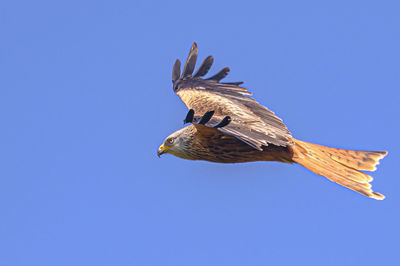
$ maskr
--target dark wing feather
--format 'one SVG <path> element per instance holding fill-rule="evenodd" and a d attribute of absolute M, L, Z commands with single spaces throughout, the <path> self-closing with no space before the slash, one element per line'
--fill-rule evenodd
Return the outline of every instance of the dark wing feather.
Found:
<path fill-rule="evenodd" d="M 180 73 L 181 63 L 179 59 L 177 59 L 174 64 L 172 74 L 172 82 L 175 83 L 180 77 Z"/>
<path fill-rule="evenodd" d="M 207 74 L 212 65 L 214 60 L 212 56 L 208 56 L 202 63 L 199 67 L 195 74 L 194 73 L 193 77 L 201 77 Z"/>
<path fill-rule="evenodd" d="M 186 61 L 182 72 L 182 78 L 185 77 L 191 76 L 194 70 L 196 64 L 198 53 L 197 43 L 195 41 L 192 46 Z"/>
<path fill-rule="evenodd" d="M 213 80 L 218 82 L 227 76 L 230 71 L 230 68 L 229 67 L 225 67 L 216 74 L 206 80 Z"/>
<path fill-rule="evenodd" d="M 234 85 L 238 86 L 244 83 L 245 82 L 240 82 L 242 81 L 238 82 L 223 82 L 220 84 Z"/>
<path fill-rule="evenodd" d="M 212 118 L 205 124 L 208 128 L 219 124 L 225 117 L 230 116 L 230 123 L 223 127 L 216 128 L 221 132 L 235 137 L 253 147 L 262 151 L 264 145 L 272 144 L 278 146 L 285 146 L 292 145 L 292 139 L 289 131 L 280 119 L 274 113 L 258 103 L 254 99 L 250 97 L 251 93 L 245 88 L 238 86 L 242 83 L 237 82 L 229 83 L 220 83 L 219 80 L 226 76 L 230 68 L 225 68 L 209 79 L 204 79 L 197 77 L 188 77 L 183 75 L 174 84 L 174 91 L 179 96 L 189 109 L 194 109 L 195 120 L 209 111 L 214 111 Z M 193 54 L 197 54 L 197 45 L 194 45 L 196 51 L 191 50 L 189 57 Z"/>

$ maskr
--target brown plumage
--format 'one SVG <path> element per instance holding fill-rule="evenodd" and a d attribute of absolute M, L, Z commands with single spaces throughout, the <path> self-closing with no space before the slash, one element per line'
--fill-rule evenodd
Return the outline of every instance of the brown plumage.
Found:
<path fill-rule="evenodd" d="M 173 90 L 190 109 L 184 121 L 192 124 L 170 135 L 160 147 L 157 154 L 169 153 L 184 159 L 195 160 L 202 160 L 220 163 L 236 163 L 258 161 L 276 161 L 288 163 L 297 163 L 320 175 L 324 176 L 337 183 L 374 199 L 384 199 L 384 195 L 372 191 L 370 184 L 372 177 L 362 172 L 363 170 L 372 171 L 376 170 L 376 165 L 388 153 L 384 151 L 361 151 L 338 149 L 309 143 L 294 139 L 280 118 L 250 97 L 251 93 L 247 89 L 240 86 L 242 82 L 223 83 L 219 82 L 229 73 L 229 68 L 225 68 L 209 78 L 203 79 L 211 67 L 213 60 L 212 55 L 206 58 L 193 75 L 198 53 L 197 43 L 194 43 L 190 51 L 182 72 L 180 70 L 181 64 L 179 60 L 175 62 L 172 73 Z"/>

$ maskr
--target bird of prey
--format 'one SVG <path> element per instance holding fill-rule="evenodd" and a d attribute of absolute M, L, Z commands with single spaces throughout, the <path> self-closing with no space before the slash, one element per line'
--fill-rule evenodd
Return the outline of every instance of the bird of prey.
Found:
<path fill-rule="evenodd" d="M 228 66 L 209 78 L 203 78 L 208 72 L 214 60 L 212 56 L 206 57 L 195 73 L 194 70 L 198 55 L 198 48 L 195 42 L 191 48 L 181 73 L 181 64 L 179 60 L 175 61 L 172 72 L 173 91 L 177 94 L 189 109 L 184 122 L 191 124 L 168 136 L 158 150 L 158 156 L 168 153 L 181 158 L 191 160 L 201 160 L 219 163 L 236 163 L 258 161 L 277 161 L 287 163 L 297 163 L 319 175 L 324 176 L 330 180 L 371 198 L 382 200 L 385 196 L 372 190 L 370 182 L 374 179 L 363 171 L 374 171 L 379 161 L 388 153 L 384 151 L 364 151 L 333 148 L 310 143 L 293 138 L 290 132 L 280 119 L 274 113 L 251 98 L 251 94 L 246 88 L 239 86 L 244 82 L 221 82 L 227 75 L 230 70 Z"/>

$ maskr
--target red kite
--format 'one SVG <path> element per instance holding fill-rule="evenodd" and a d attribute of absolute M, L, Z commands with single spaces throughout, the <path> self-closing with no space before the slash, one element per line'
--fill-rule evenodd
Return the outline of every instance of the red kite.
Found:
<path fill-rule="evenodd" d="M 388 153 L 384 151 L 363 151 L 340 149 L 313 144 L 295 139 L 279 117 L 250 97 L 251 93 L 246 88 L 239 86 L 244 82 L 232 82 L 228 83 L 220 82 L 229 73 L 229 68 L 225 68 L 209 78 L 203 78 L 209 70 L 213 62 L 213 57 L 209 56 L 202 62 L 197 71 L 193 74 L 198 54 L 198 47 L 194 42 L 181 74 L 180 68 L 181 64 L 179 60 L 174 63 L 172 74 L 173 90 L 187 106 L 189 111 L 184 121 L 190 125 L 170 135 L 159 148 L 158 155 L 168 153 L 181 158 L 191 160 L 202 160 L 220 163 L 234 163 L 258 161 L 277 161 L 287 163 L 297 163 L 317 174 L 326 177 L 330 180 L 371 198 L 381 200 L 385 198 L 382 194 L 373 191 L 370 183 L 373 179 L 362 170 L 374 171 L 379 161 Z"/>

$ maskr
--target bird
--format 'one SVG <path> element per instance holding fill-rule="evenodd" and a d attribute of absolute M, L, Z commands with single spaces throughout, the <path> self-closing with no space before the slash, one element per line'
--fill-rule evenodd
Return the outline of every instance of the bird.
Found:
<path fill-rule="evenodd" d="M 293 164 L 297 163 L 319 175 L 370 198 L 382 200 L 386 197 L 382 194 L 373 191 L 370 182 L 374 179 L 362 171 L 375 171 L 380 159 L 387 155 L 387 151 L 368 151 L 341 149 L 314 144 L 296 139 L 292 135 L 281 119 L 268 109 L 257 102 L 247 88 L 241 86 L 244 82 L 220 82 L 231 71 L 227 66 L 210 77 L 204 78 L 210 69 L 214 61 L 213 56 L 207 56 L 194 73 L 195 67 L 198 55 L 198 45 L 194 41 L 181 73 L 181 63 L 178 58 L 173 65 L 172 76 L 173 90 L 189 109 L 183 123 L 189 125 L 173 133 L 167 137 L 157 151 L 158 158 L 163 154 L 170 154 L 186 160 L 200 160 L 218 163 L 241 163 L 259 161 L 274 161 Z"/>

